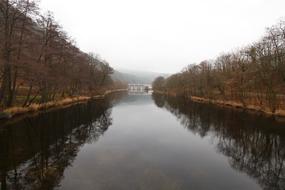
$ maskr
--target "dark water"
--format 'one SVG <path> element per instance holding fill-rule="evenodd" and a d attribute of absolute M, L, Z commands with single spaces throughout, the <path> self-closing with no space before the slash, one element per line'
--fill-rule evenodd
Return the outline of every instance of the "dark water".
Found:
<path fill-rule="evenodd" d="M 147 95 L 126 95 L 103 101 L 92 102 L 19 120 L 1 124 L 0 133 L 0 169 L 1 189 L 26 189 L 103 190 L 184 190 L 194 189 L 240 190 L 271 189 L 281 190 L 285 189 L 285 123 L 277 123 L 272 119 L 268 119 L 240 112 L 221 109 L 214 106 L 197 104 L 179 99 Z"/>

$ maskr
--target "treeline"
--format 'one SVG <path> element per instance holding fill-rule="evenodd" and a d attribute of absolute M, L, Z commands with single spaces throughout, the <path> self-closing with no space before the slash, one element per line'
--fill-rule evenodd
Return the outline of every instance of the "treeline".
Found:
<path fill-rule="evenodd" d="M 113 71 L 108 62 L 91 53 L 87 54 L 76 47 L 75 43 L 55 20 L 53 16 L 50 12 L 44 15 L 40 14 L 37 1 L 31 0 L 0 0 L 0 98 L 1 108 L 9 107 L 15 104 L 24 106 L 28 106 L 34 102 L 43 103 L 68 96 L 91 95 L 98 92 L 103 88 L 108 88 L 114 84 L 110 76 Z"/>
<path fill-rule="evenodd" d="M 188 97 L 198 97 L 210 100 L 216 100 L 232 102 L 240 104 L 244 107 L 251 106 L 255 106 L 259 109 L 266 110 L 274 113 L 279 109 L 284 110 L 285 92 L 285 21 L 280 21 L 279 23 L 267 29 L 266 35 L 259 41 L 232 53 L 226 53 L 221 55 L 214 60 L 207 60 L 203 61 L 199 64 L 195 64 L 189 65 L 180 72 L 167 78 L 159 77 L 153 82 L 153 90 Z"/>

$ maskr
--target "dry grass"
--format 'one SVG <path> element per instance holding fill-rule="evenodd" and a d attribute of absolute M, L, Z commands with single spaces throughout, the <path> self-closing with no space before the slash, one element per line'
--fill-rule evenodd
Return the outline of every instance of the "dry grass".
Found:
<path fill-rule="evenodd" d="M 276 115 L 281 116 L 285 116 L 285 110 L 277 110 L 276 113 Z"/>
<path fill-rule="evenodd" d="M 210 103 L 223 107 L 233 108 L 242 109 L 250 111 L 259 113 L 263 113 L 267 115 L 272 115 L 280 117 L 285 117 L 285 110 L 283 109 L 277 109 L 273 114 L 270 109 L 271 108 L 265 107 L 261 107 L 257 105 L 251 104 L 245 106 L 241 103 L 233 101 L 229 101 L 217 100 L 209 99 L 195 96 L 191 96 L 191 100 L 195 102 L 202 103 Z M 170 92 L 156 91 L 155 93 L 159 94 L 163 94 L 168 96 L 172 96 L 176 97 L 177 95 L 178 94 L 174 92 Z"/>
<path fill-rule="evenodd" d="M 4 112 L 13 116 L 30 112 L 36 112 L 52 108 L 58 108 L 77 103 L 86 101 L 90 99 L 90 97 L 82 96 L 77 96 L 79 97 L 70 98 L 66 98 L 62 100 L 57 101 L 53 101 L 42 104 L 31 104 L 30 106 L 26 107 L 12 107 L 5 110 L 4 111 Z"/>
<path fill-rule="evenodd" d="M 3 112 L 11 116 L 12 117 L 17 115 L 21 115 L 27 113 L 37 112 L 54 108 L 60 108 L 64 107 L 78 103 L 85 102 L 91 99 L 102 99 L 109 94 L 117 92 L 122 92 L 127 90 L 125 89 L 116 89 L 112 90 L 107 90 L 103 92 L 102 93 L 101 95 L 97 95 L 92 97 L 86 96 L 79 96 L 72 98 L 66 98 L 61 100 L 53 101 L 42 104 L 31 104 L 30 106 L 26 107 L 12 107 L 5 110 Z"/>
<path fill-rule="evenodd" d="M 103 93 L 100 95 L 93 96 L 92 99 L 102 99 L 106 97 L 104 96 L 108 96 L 106 95 L 117 92 L 123 92 L 128 90 L 126 89 L 115 89 L 113 90 L 107 90 Z"/>
<path fill-rule="evenodd" d="M 194 102 L 205 103 L 211 103 L 224 107 L 231 107 L 235 108 L 248 110 L 256 112 L 261 112 L 267 115 L 274 115 L 276 116 L 285 117 L 285 110 L 278 109 L 275 113 L 272 113 L 268 107 L 262 107 L 255 105 L 247 105 L 245 106 L 241 103 L 236 102 L 232 101 L 213 100 L 210 99 L 193 96 L 191 98 Z"/>

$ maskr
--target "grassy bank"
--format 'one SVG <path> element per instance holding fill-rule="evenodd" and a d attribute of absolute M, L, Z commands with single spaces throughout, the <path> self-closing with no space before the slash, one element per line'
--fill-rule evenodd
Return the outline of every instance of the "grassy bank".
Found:
<path fill-rule="evenodd" d="M 34 113 L 42 111 L 46 111 L 52 109 L 58 109 L 62 108 L 76 104 L 86 102 L 92 99 L 103 99 L 108 95 L 112 93 L 119 92 L 123 92 L 127 90 L 125 89 L 118 89 L 114 90 L 106 90 L 103 94 L 92 96 L 83 96 L 71 97 L 55 101 L 51 101 L 46 103 L 41 104 L 35 103 L 27 107 L 13 107 L 5 109 L 1 114 L 1 119 L 9 119 L 19 115 L 21 115 L 29 113 Z"/>
<path fill-rule="evenodd" d="M 247 111 L 256 113 L 260 114 L 260 113 L 265 115 L 268 116 L 285 117 L 285 110 L 283 109 L 278 109 L 274 112 L 275 113 L 271 112 L 270 108 L 266 107 L 262 107 L 255 105 L 253 105 L 249 104 L 245 106 L 241 103 L 233 101 L 219 100 L 210 99 L 201 97 L 193 96 L 191 96 L 187 97 L 183 96 L 184 98 L 188 98 L 195 102 L 207 104 L 213 104 L 222 107 L 234 109 L 241 109 Z M 178 93 L 170 92 L 156 91 L 153 93 L 158 94 L 165 95 L 175 97 L 182 97 L 177 94 Z"/>

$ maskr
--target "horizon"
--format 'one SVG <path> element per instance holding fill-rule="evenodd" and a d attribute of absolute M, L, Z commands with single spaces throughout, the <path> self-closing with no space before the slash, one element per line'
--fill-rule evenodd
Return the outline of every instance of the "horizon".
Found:
<path fill-rule="evenodd" d="M 121 68 L 151 72 L 168 73 L 180 72 L 187 65 L 215 58 L 225 52 L 231 52 L 239 48 L 250 44 L 260 39 L 266 33 L 266 28 L 271 26 L 284 17 L 283 9 L 285 2 L 281 0 L 267 1 L 252 0 L 233 1 L 217 0 L 219 1 L 204 0 L 199 2 L 182 0 L 178 1 L 171 0 L 165 1 L 160 0 L 154 1 L 136 1 L 126 0 L 118 2 L 114 0 L 102 1 L 97 1 L 83 0 L 79 3 L 73 1 L 61 0 L 60 2 L 56 0 L 42 0 L 40 6 L 43 12 L 49 10 L 53 12 L 56 20 L 61 24 L 66 32 L 74 39 L 79 48 L 86 52 L 93 52 L 98 54 L 109 62 L 112 67 L 116 69 Z M 68 3 L 68 9 L 65 7 Z"/>

